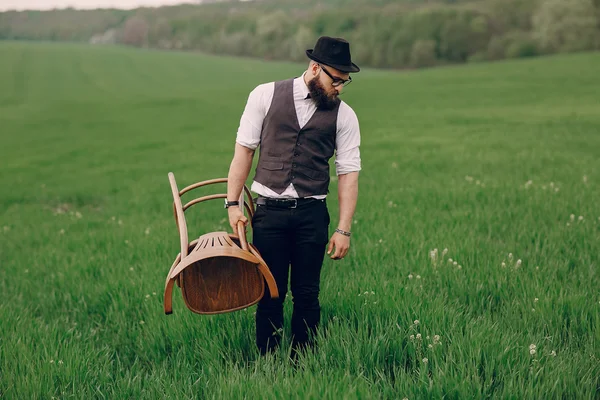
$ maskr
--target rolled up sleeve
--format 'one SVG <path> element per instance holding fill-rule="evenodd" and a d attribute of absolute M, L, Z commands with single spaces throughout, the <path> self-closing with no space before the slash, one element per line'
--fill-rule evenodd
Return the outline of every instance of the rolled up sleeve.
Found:
<path fill-rule="evenodd" d="M 252 149 L 256 149 L 260 143 L 262 127 L 263 122 L 272 100 L 274 85 L 271 83 L 257 86 L 249 95 L 244 111 L 241 117 L 237 133 L 236 142 L 245 147 Z"/>
<path fill-rule="evenodd" d="M 340 106 L 337 123 L 336 142 L 336 156 L 335 163 L 337 175 L 346 174 L 352 172 L 356 172 L 361 170 L 360 146 L 360 129 L 358 119 L 354 111 L 350 106 L 343 102 Z"/>

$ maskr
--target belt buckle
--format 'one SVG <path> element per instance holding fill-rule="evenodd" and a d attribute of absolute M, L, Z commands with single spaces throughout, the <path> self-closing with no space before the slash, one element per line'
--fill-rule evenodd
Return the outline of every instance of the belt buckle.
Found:
<path fill-rule="evenodd" d="M 292 209 L 296 209 L 298 204 L 298 200 L 296 199 L 292 199 L 293 201 L 293 206 L 289 207 Z"/>

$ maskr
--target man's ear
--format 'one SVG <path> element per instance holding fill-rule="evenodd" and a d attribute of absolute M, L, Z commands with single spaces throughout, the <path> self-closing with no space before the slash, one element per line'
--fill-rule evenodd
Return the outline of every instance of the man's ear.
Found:
<path fill-rule="evenodd" d="M 316 62 L 312 61 L 311 62 L 309 68 L 309 69 L 314 77 L 315 76 L 317 75 L 318 65 Z"/>

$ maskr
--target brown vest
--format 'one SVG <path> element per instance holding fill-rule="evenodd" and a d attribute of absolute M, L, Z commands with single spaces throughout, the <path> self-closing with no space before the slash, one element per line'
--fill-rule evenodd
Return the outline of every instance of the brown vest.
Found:
<path fill-rule="evenodd" d="M 329 171 L 329 159 L 334 155 L 339 103 L 333 110 L 323 110 L 317 109 L 305 126 L 300 130 L 294 102 L 293 79 L 275 82 L 274 94 L 270 108 L 263 122 L 260 145 L 260 153 L 254 180 L 279 194 L 283 193 L 292 182 L 300 198 L 315 195 L 327 195 L 330 178 Z"/>

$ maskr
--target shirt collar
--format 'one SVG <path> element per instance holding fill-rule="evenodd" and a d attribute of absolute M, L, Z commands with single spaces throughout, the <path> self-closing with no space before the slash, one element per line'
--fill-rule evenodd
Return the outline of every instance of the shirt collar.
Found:
<path fill-rule="evenodd" d="M 303 100 L 307 99 L 310 92 L 305 82 L 304 81 L 304 77 L 306 73 L 306 70 L 302 75 L 301 77 L 295 79 L 294 82 L 294 99 L 297 100 Z"/>

